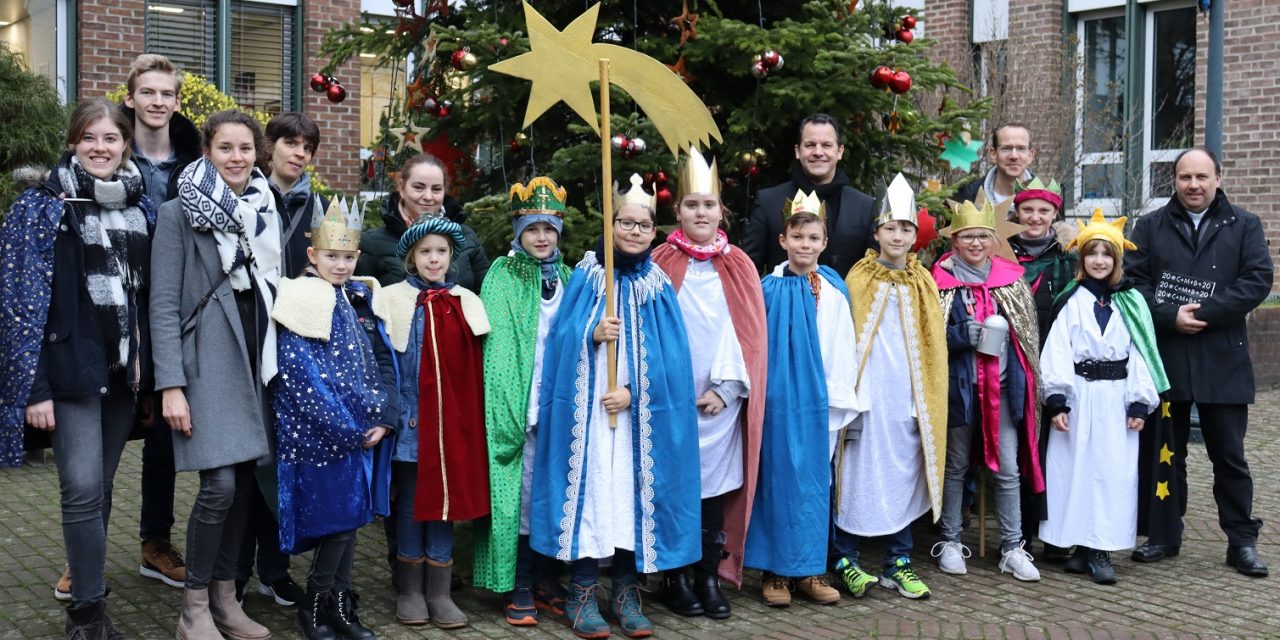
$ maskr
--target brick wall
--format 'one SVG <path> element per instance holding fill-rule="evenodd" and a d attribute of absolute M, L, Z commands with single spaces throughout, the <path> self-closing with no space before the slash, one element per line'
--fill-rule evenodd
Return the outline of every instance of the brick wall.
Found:
<path fill-rule="evenodd" d="M 78 2 L 78 67 L 77 90 L 80 97 L 102 97 L 124 82 L 133 59 L 144 52 L 145 0 L 94 0 Z"/>

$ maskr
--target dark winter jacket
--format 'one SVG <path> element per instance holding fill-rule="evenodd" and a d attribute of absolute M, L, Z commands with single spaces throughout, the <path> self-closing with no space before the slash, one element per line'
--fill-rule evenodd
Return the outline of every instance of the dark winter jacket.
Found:
<path fill-rule="evenodd" d="M 362 234 L 360 246 L 361 253 L 356 270 L 357 275 L 375 277 L 383 287 L 405 280 L 404 263 L 397 257 L 396 250 L 400 238 L 408 228 L 399 213 L 399 194 L 393 191 L 383 203 L 381 210 L 383 226 L 366 231 Z M 449 277 L 460 286 L 477 293 L 491 264 L 482 247 L 478 236 L 474 230 L 464 223 L 465 215 L 456 201 L 448 197 L 443 205 L 446 217 L 462 226 L 466 246 L 453 259 Z"/>
<path fill-rule="evenodd" d="M 272 182 L 271 187 L 277 203 L 277 209 L 281 214 L 282 248 L 282 276 L 287 278 L 298 277 L 310 263 L 305 252 L 311 245 L 312 220 L 317 210 L 322 214 L 328 207 L 329 201 L 322 196 L 311 191 L 309 178 L 304 174 L 297 185 L 284 193 Z"/>
<path fill-rule="evenodd" d="M 1246 318 L 1270 293 L 1273 281 L 1273 257 L 1258 216 L 1230 204 L 1226 194 L 1220 190 L 1195 233 L 1190 218 L 1175 195 L 1163 208 L 1139 217 L 1129 238 L 1139 248 L 1125 252 L 1124 266 L 1127 275 L 1146 298 L 1153 316 L 1159 349 L 1171 385 L 1170 400 L 1207 403 L 1245 404 L 1254 402 L 1255 384 L 1249 351 Z M 1175 321 L 1180 304 L 1158 294 L 1158 285 L 1166 272 L 1212 283 L 1213 291 L 1193 314 L 1209 326 L 1196 335 L 1176 331 Z"/>
<path fill-rule="evenodd" d="M 155 208 L 177 196 L 177 179 L 182 170 L 201 155 L 201 140 L 199 131 L 191 121 L 180 113 L 175 112 L 169 124 L 170 143 L 175 156 L 172 161 L 172 166 L 163 166 L 168 172 L 168 177 L 164 186 L 154 185 L 150 182 L 153 172 L 152 167 L 156 165 L 169 165 L 170 159 L 153 159 L 141 157 L 135 145 L 134 150 L 134 159 L 144 179 L 144 190 L 152 198 Z M 121 103 L 120 109 L 130 122 L 135 122 L 135 111 Z"/>
<path fill-rule="evenodd" d="M 1051 319 L 1054 300 L 1073 280 L 1076 261 L 1075 254 L 1065 251 L 1060 243 L 1055 242 L 1036 258 L 1032 259 L 1019 241 L 1018 235 L 1007 239 L 1019 263 L 1025 270 L 1023 278 L 1032 290 L 1040 333 L 1040 346 L 1043 350 L 1051 325 Z"/>
<path fill-rule="evenodd" d="M 833 209 L 831 199 L 823 199 L 827 206 L 828 245 L 819 258 L 819 263 L 830 267 L 844 278 L 857 261 L 863 258 L 871 241 L 876 214 L 874 198 L 846 184 L 848 179 L 839 171 L 834 182 L 842 182 L 844 186 L 838 192 L 839 205 Z M 790 181 L 758 191 L 753 209 L 745 222 L 739 246 L 752 260 L 761 272 L 769 271 L 787 259 L 785 250 L 779 245 L 778 238 L 783 230 L 783 205 L 794 197 L 798 189 L 813 191 L 814 187 L 797 167 Z"/>

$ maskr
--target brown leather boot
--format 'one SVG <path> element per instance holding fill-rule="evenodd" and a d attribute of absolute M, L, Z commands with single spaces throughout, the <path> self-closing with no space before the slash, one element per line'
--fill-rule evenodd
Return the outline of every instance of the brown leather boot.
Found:
<path fill-rule="evenodd" d="M 236 599 L 234 580 L 211 581 L 208 588 L 209 598 L 209 609 L 217 629 L 229 640 L 266 640 L 271 638 L 271 632 L 264 626 L 252 620 L 244 613 Z"/>
<path fill-rule="evenodd" d="M 180 616 L 176 632 L 176 640 L 224 640 L 213 621 L 209 607 L 209 589 L 184 589 Z"/>

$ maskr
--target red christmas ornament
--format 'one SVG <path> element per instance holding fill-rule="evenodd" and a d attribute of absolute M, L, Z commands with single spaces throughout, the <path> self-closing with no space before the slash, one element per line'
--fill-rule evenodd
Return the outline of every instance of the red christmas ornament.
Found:
<path fill-rule="evenodd" d="M 654 182 L 655 176 L 653 172 L 645 172 L 643 176 L 644 182 L 646 184 L 653 184 Z"/>
<path fill-rule="evenodd" d="M 909 30 L 914 29 L 917 25 L 917 20 L 914 16 L 910 15 L 905 15 L 901 20 L 901 24 L 903 28 Z"/>
<path fill-rule="evenodd" d="M 748 177 L 754 179 L 759 177 L 761 171 L 759 165 L 755 164 L 752 164 L 743 168 L 743 174 Z"/>
<path fill-rule="evenodd" d="M 321 73 L 317 73 L 310 78 L 310 85 L 311 89 L 316 92 L 323 92 L 327 90 L 328 86 L 328 78 Z"/>
<path fill-rule="evenodd" d="M 421 103 L 421 108 L 427 112 L 433 114 L 437 112 L 439 106 L 436 100 L 430 97 L 425 97 Z"/>
<path fill-rule="evenodd" d="M 753 63 L 750 69 L 751 75 L 758 80 L 764 79 L 768 74 L 768 67 L 765 66 L 762 60 Z"/>
<path fill-rule="evenodd" d="M 872 86 L 878 89 L 882 89 L 888 87 L 890 82 L 893 78 L 894 73 L 888 66 L 878 66 L 870 73 L 870 82 Z"/>
<path fill-rule="evenodd" d="M 656 175 L 656 184 L 667 184 L 668 180 L 667 174 L 663 171 L 659 171 Z"/>
<path fill-rule="evenodd" d="M 340 84 L 336 83 L 329 86 L 326 93 L 328 100 L 334 103 L 341 103 L 347 98 L 347 90 Z"/>
<path fill-rule="evenodd" d="M 904 28 L 896 32 L 896 38 L 900 41 L 905 44 L 909 44 L 913 41 L 914 35 L 912 31 L 908 29 Z"/>
<path fill-rule="evenodd" d="M 912 248 L 913 251 L 919 251 L 928 246 L 928 244 L 938 237 L 936 226 L 936 219 L 930 215 L 928 209 L 921 207 L 917 213 L 917 236 L 916 241 Z"/>
<path fill-rule="evenodd" d="M 467 71 L 475 67 L 477 60 L 475 56 L 468 49 L 464 48 L 454 52 L 451 57 L 451 65 L 455 70 L 462 71 Z"/>
<path fill-rule="evenodd" d="M 761 61 L 767 69 L 773 69 L 780 66 L 782 62 L 782 56 L 775 50 L 766 50 L 761 55 Z"/>
<path fill-rule="evenodd" d="M 891 91 L 898 94 L 902 94 L 908 91 L 912 85 L 912 77 L 905 71 L 896 71 L 893 75 L 888 85 Z"/>
<path fill-rule="evenodd" d="M 508 38 L 506 37 L 501 37 L 499 41 L 500 45 L 503 46 L 507 46 L 508 44 Z"/>
<path fill-rule="evenodd" d="M 434 112 L 437 117 L 442 119 L 449 117 L 453 105 L 451 101 L 446 100 L 440 101 Z"/>
<path fill-rule="evenodd" d="M 664 209 L 671 206 L 674 198 L 672 191 L 668 187 L 663 186 L 656 191 L 657 207 Z"/>
<path fill-rule="evenodd" d="M 611 146 L 615 151 L 624 152 L 627 150 L 630 142 L 628 138 L 625 134 L 619 133 L 611 136 Z"/>

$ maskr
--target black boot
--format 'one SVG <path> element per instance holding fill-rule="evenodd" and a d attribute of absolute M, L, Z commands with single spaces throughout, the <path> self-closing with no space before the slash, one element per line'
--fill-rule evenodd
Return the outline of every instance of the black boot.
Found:
<path fill-rule="evenodd" d="M 105 612 L 106 604 L 105 600 L 98 600 L 87 604 L 67 608 L 67 618 L 65 629 L 68 640 L 108 640 L 108 626 L 106 622 Z"/>
<path fill-rule="evenodd" d="M 299 624 L 303 637 L 307 640 L 337 640 L 333 628 L 326 623 L 328 610 L 331 606 L 329 592 L 315 590 L 309 586 L 303 602 L 299 603 L 297 615 Z"/>
<path fill-rule="evenodd" d="M 1095 583 L 1103 585 L 1109 585 L 1117 583 L 1116 573 L 1110 557 L 1110 553 L 1106 551 L 1091 549 L 1089 553 L 1089 561 L 1088 566 L 1092 578 Z"/>
<path fill-rule="evenodd" d="M 692 573 L 689 567 L 681 567 L 663 572 L 663 601 L 672 612 L 684 616 L 698 616 L 704 613 L 703 607 L 693 590 L 693 582 Z"/>
<path fill-rule="evenodd" d="M 694 592 L 701 604 L 705 616 L 714 619 L 725 619 L 731 617 L 731 607 L 720 588 L 718 574 L 718 565 L 724 557 L 723 549 L 726 538 L 724 531 L 709 532 L 703 529 L 703 556 L 694 568 Z"/>
<path fill-rule="evenodd" d="M 377 637 L 375 633 L 360 622 L 357 611 L 359 595 L 351 588 L 344 590 L 334 590 L 331 594 L 330 606 L 327 611 L 326 621 L 338 637 L 354 640 L 371 640 Z"/>
<path fill-rule="evenodd" d="M 1090 550 L 1088 547 L 1081 545 L 1076 545 L 1075 550 L 1063 565 L 1065 573 L 1084 574 L 1089 572 L 1088 566 Z"/>

